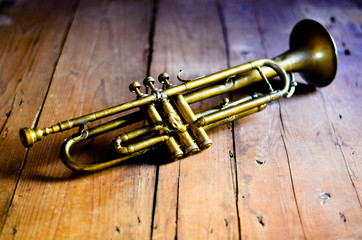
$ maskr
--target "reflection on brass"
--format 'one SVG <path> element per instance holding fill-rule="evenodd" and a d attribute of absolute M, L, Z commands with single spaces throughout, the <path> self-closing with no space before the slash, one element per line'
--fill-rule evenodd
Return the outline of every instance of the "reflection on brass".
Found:
<path fill-rule="evenodd" d="M 171 84 L 168 73 L 163 73 L 159 76 L 159 80 L 163 85 L 164 90 L 155 88 L 153 77 L 147 77 L 143 82 L 151 91 L 150 95 L 140 92 L 141 85 L 137 82 L 130 84 L 130 91 L 135 92 L 137 99 L 112 107 L 69 120 L 41 129 L 37 127 L 33 129 L 27 128 L 20 129 L 20 137 L 24 147 L 29 147 L 47 135 L 77 127 L 79 128 L 78 133 L 71 136 L 62 144 L 61 157 L 66 166 L 73 170 L 82 171 L 93 171 L 103 169 L 123 161 L 140 155 L 164 143 L 172 161 L 206 149 L 213 144 L 206 133 L 208 129 L 260 111 L 266 107 L 267 103 L 283 97 L 290 97 L 293 93 L 296 86 L 292 72 L 298 72 L 310 84 L 317 87 L 326 86 L 332 82 L 337 70 L 337 60 L 336 47 L 332 38 L 323 26 L 312 20 L 303 20 L 293 28 L 290 38 L 290 50 L 272 59 L 259 59 L 205 76 L 200 77 L 193 80 L 183 80 L 178 74 L 178 79 L 182 79 L 182 84 L 177 85 Z M 103 162 L 88 164 L 82 164 L 75 161 L 69 153 L 73 145 L 99 135 L 147 119 L 147 125 L 116 137 L 113 141 L 113 146 L 120 157 Z M 190 104 L 221 94 L 234 91 L 258 81 L 265 81 L 269 88 L 269 94 L 257 93 L 234 100 L 224 99 L 222 104 L 195 114 L 191 108 Z M 140 110 L 92 128 L 84 128 L 87 123 L 106 117 L 136 108 Z M 284 87 L 276 91 L 267 79 L 278 75 Z"/>

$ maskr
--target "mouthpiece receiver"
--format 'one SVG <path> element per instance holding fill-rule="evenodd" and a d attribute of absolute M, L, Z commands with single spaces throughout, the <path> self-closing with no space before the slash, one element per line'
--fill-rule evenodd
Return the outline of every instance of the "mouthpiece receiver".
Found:
<path fill-rule="evenodd" d="M 35 142 L 37 142 L 41 140 L 43 136 L 43 130 L 42 130 L 39 128 L 32 129 L 25 127 L 27 128 L 21 128 L 19 131 L 20 138 L 22 143 L 24 147 L 28 148 L 32 146 Z"/>

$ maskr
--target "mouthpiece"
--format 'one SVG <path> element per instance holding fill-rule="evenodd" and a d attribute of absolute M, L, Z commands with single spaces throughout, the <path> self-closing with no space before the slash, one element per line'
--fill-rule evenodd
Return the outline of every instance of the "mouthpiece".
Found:
<path fill-rule="evenodd" d="M 19 133 L 21 141 L 24 147 L 28 148 L 29 147 L 30 147 L 36 142 L 41 140 L 43 136 L 43 130 L 39 129 L 40 128 L 31 129 L 26 127 L 19 130 Z"/>

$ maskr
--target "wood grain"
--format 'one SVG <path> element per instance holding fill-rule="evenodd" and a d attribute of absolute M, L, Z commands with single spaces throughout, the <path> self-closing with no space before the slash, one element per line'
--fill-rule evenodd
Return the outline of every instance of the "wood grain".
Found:
<path fill-rule="evenodd" d="M 5 239 L 12 237 L 27 239 L 51 238 L 56 239 L 110 239 L 118 237 L 128 239 L 144 239 L 149 237 L 152 214 L 152 202 L 154 191 L 155 167 L 141 162 L 118 167 L 98 173 L 86 175 L 72 174 L 59 160 L 59 146 L 68 133 L 48 137 L 29 150 L 27 161 L 20 180 L 1 237 Z M 93 111 L 124 102 L 134 97 L 128 90 L 129 79 L 140 80 L 144 78 L 147 70 L 148 39 L 153 5 L 147 1 L 141 2 L 120 2 L 82 1 L 79 5 L 54 76 L 38 125 L 43 126 Z M 85 145 L 83 149 L 101 153 L 103 145 L 110 142 L 113 133 Z M 97 159 L 97 154 L 90 152 L 89 155 L 79 157 Z"/>
<path fill-rule="evenodd" d="M 360 122 L 360 107 L 347 106 L 347 102 L 352 102 L 347 94 L 342 97 L 340 91 L 343 82 L 343 91 L 355 93 L 358 100 L 359 96 L 358 89 L 353 89 L 347 79 L 358 74 L 359 68 L 349 72 L 345 67 L 353 62 L 346 61 L 342 43 L 339 39 L 337 43 L 339 62 L 339 71 L 334 81 L 329 87 L 321 89 L 319 93 L 314 95 L 314 105 L 308 98 L 305 105 L 309 107 L 308 115 L 295 114 L 295 110 L 287 113 L 288 117 L 293 116 L 292 122 L 296 119 L 304 119 L 297 124 L 309 130 L 302 133 L 297 130 L 286 132 L 287 138 L 292 134 L 303 141 L 301 136 L 312 138 L 315 131 L 315 142 L 305 142 L 301 145 L 289 147 L 294 150 L 291 154 L 296 154 L 295 158 L 301 161 L 295 168 L 291 168 L 298 172 L 302 169 L 303 173 L 308 174 L 309 178 L 305 179 L 295 186 L 302 185 L 301 189 L 296 189 L 296 194 L 300 193 L 303 197 L 299 200 L 301 207 L 301 214 L 307 237 L 322 238 L 338 237 L 343 238 L 361 238 L 362 230 L 359 223 L 362 218 L 361 203 L 356 190 L 355 183 L 356 179 L 352 176 L 359 173 L 352 154 L 352 158 L 347 155 L 350 150 L 361 149 L 354 144 L 360 134 L 357 129 Z M 353 1 L 341 3 L 332 1 L 328 5 L 329 11 L 323 11 L 323 4 L 300 3 L 296 0 L 297 9 L 301 10 L 303 17 L 313 17 L 327 27 L 336 40 L 341 35 L 332 30 L 336 28 L 333 17 L 347 15 L 354 19 L 353 10 L 356 6 Z M 343 111 L 347 118 L 351 116 L 347 124 L 341 125 L 339 116 L 333 110 Z M 327 199 L 321 199 L 318 205 L 318 201 L 305 201 L 305 199 L 316 197 L 318 190 L 321 198 L 327 195 Z M 311 215 L 317 214 L 319 221 L 317 226 Z M 334 105 L 342 100 L 344 103 L 344 107 Z M 306 152 L 305 156 L 302 161 L 300 151 Z M 352 175 L 351 168 L 358 171 Z M 305 11 L 305 6 L 309 6 L 309 11 Z M 345 14 L 339 13 L 342 8 Z M 337 28 L 343 31 L 343 26 Z M 292 109 L 297 108 L 294 103 Z M 352 149 L 347 148 L 349 143 Z M 333 226 L 332 230 L 327 226 Z M 356 39 L 351 36 L 349 39 Z M 356 129 L 351 131 L 346 129 Z M 322 231 L 319 229 L 327 229 Z"/>
<path fill-rule="evenodd" d="M 158 184 L 153 235 L 154 239 L 174 238 L 181 239 L 191 239 L 197 237 L 202 239 L 213 238 L 238 238 L 238 223 L 234 189 L 233 184 L 234 180 L 233 170 L 230 157 L 233 153 L 233 136 L 229 125 L 212 130 L 209 135 L 213 142 L 213 146 L 201 153 L 178 162 L 160 166 L 159 171 Z M 183 3 L 171 1 L 161 1 L 157 19 L 155 36 L 153 60 L 151 67 L 151 74 L 157 74 L 167 70 L 173 78 L 173 82 L 176 82 L 175 77 L 179 69 L 183 69 L 187 78 L 192 78 L 224 69 L 227 61 L 222 29 L 216 2 L 202 1 L 195 1 L 191 4 L 187 2 Z M 203 107 L 216 105 L 215 100 L 211 105 L 209 100 Z M 198 104 L 193 105 L 193 109 L 199 109 L 202 105 Z"/>
<path fill-rule="evenodd" d="M 264 111 L 234 122 L 238 186 L 238 204 L 240 215 L 241 235 L 243 239 L 258 239 L 271 237 L 275 239 L 300 239 L 304 237 L 303 230 L 294 196 L 292 178 L 288 165 L 288 155 L 281 132 L 282 124 L 279 114 L 279 105 L 275 102 L 268 105 Z M 238 1 L 225 1 L 223 7 L 227 29 L 229 42 L 231 65 L 234 65 L 264 57 L 269 57 L 265 41 L 266 36 L 265 29 L 270 26 L 260 24 L 260 12 L 257 4 L 249 4 Z M 288 34 L 268 33 L 275 36 L 274 41 L 278 38 L 283 51 L 287 49 Z M 277 19 L 271 12 L 267 17 L 267 21 L 274 24 Z M 236 92 L 233 97 L 239 97 Z"/>
<path fill-rule="evenodd" d="M 0 13 L 0 216 L 0 239 L 245 239 L 362 239 L 361 174 L 361 119 L 362 113 L 361 100 L 361 4 L 354 0 L 338 1 L 281 0 L 273 1 L 207 0 L 188 1 L 162 0 L 146 1 L 114 0 L 34 1 L 21 0 L 17 1 L 4 1 Z M 259 58 L 273 57 L 288 49 L 289 35 L 294 25 L 303 18 L 311 18 L 324 24 L 337 42 L 339 65 L 335 81 L 329 87 L 314 90 L 303 85 L 304 81 L 296 74 L 299 85 L 293 97 L 268 104 L 264 111 L 207 132 L 214 145 L 202 153 L 167 164 L 167 154 L 159 151 L 97 173 L 85 174 L 73 173 L 64 166 L 59 157 L 59 149 L 64 139 L 76 130 L 48 136 L 28 150 L 22 147 L 17 134 L 19 127 L 44 127 L 57 122 L 132 100 L 136 97 L 127 90 L 132 81 L 142 81 L 148 73 L 155 78 L 162 72 L 168 72 L 173 83 L 179 84 L 175 77 L 180 69 L 184 70 L 183 77 L 190 79 Z M 118 130 L 77 146 L 74 155 L 79 161 L 90 162 L 102 160 L 111 156 L 110 140 L 124 130 Z M 260 91 L 262 84 L 191 105 L 195 111 L 216 105 L 226 96 L 234 99 L 247 92 Z M 144 123 L 140 122 L 126 129 L 132 129 Z"/>
<path fill-rule="evenodd" d="M 322 96 L 317 89 L 317 92 L 304 95 L 296 96 L 288 101 L 284 99 L 281 102 L 280 114 L 283 125 L 281 131 L 287 151 L 296 200 L 304 232 L 306 238 L 330 238 L 334 237 L 347 238 L 360 235 L 361 228 L 356 223 L 360 222 L 361 217 L 360 206 L 348 174 L 343 157 L 340 150 L 335 144 L 336 137 L 327 114 Z M 285 19 L 296 22 L 304 17 L 290 6 L 289 11 L 281 12 L 273 16 L 274 24 L 269 28 L 263 28 L 263 35 L 267 49 L 272 49 L 272 54 L 279 49 L 279 45 L 274 43 L 279 41 L 284 32 L 283 28 Z M 271 19 L 260 13 L 258 21 L 262 26 L 267 26 Z M 351 222 L 344 221 L 345 216 L 350 216 Z M 326 25 L 326 19 L 320 23 Z M 333 183 L 329 180 L 333 176 Z M 266 1 L 264 6 L 269 6 Z"/>
<path fill-rule="evenodd" d="M 321 89 L 321 93 L 325 102 L 329 120 L 330 120 L 336 139 L 335 144 L 340 148 L 348 169 L 349 175 L 358 195 L 358 197 L 361 205 L 362 191 L 361 177 L 362 173 L 361 151 L 362 149 L 359 140 L 362 133 L 362 114 L 362 106 L 358 103 L 362 100 L 361 87 L 361 67 L 360 69 L 362 43 L 361 42 L 361 33 L 360 29 L 356 28 L 362 20 L 361 11 L 356 2 L 352 1 L 343 1 L 345 2 L 334 1 L 330 2 L 331 6 L 327 9 L 311 5 L 305 1 L 301 2 L 298 1 L 294 6 L 308 18 L 314 18 L 318 21 L 323 21 L 334 38 L 338 49 L 339 65 L 336 80 L 327 88 Z"/>
<path fill-rule="evenodd" d="M 18 132 L 20 127 L 31 126 L 35 124 L 49 86 L 55 66 L 58 60 L 68 28 L 74 13 L 75 2 L 69 1 L 62 3 L 55 1 L 48 1 L 40 5 L 40 1 L 18 1 L 12 6 L 4 6 L 0 11 L 0 127 L 0 163 L 1 167 L 0 174 L 0 233 L 2 228 L 16 185 L 27 152 L 19 140 Z M 58 10 L 51 14 L 54 8 Z"/>

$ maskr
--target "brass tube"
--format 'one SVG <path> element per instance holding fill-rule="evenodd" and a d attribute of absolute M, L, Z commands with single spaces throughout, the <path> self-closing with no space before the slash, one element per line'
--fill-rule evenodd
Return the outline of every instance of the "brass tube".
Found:
<path fill-rule="evenodd" d="M 196 126 L 200 127 L 211 124 L 212 123 L 220 120 L 224 118 L 228 118 L 229 117 L 243 112 L 254 108 L 272 101 L 272 97 L 269 95 L 265 95 L 265 96 L 254 99 L 242 104 L 228 108 L 219 111 L 205 116 L 200 117 L 195 123 Z"/>
<path fill-rule="evenodd" d="M 160 124 L 164 127 L 167 128 L 167 132 L 169 131 L 167 127 L 165 126 L 164 125 L 163 120 L 161 116 L 157 110 L 154 104 L 149 105 L 144 108 L 148 109 L 146 111 L 147 119 L 150 125 L 156 125 Z M 184 154 L 182 150 L 181 150 L 173 136 L 169 136 L 169 138 L 165 143 L 169 151 L 172 160 L 175 160 L 182 157 Z"/>
<path fill-rule="evenodd" d="M 143 114 L 142 112 L 135 112 L 128 115 L 126 115 L 106 123 L 97 126 L 86 130 L 88 132 L 88 136 L 90 137 L 94 137 L 107 132 L 112 131 L 121 127 L 123 127 L 137 122 L 141 120 L 142 120 Z"/>
<path fill-rule="evenodd" d="M 58 123 L 60 127 L 61 131 L 67 130 L 68 129 L 86 124 L 93 121 L 119 113 L 131 109 L 145 105 L 155 100 L 155 95 L 151 95 L 146 97 L 137 99 L 132 101 L 109 108 L 92 113 L 79 117 L 69 120 Z"/>
<path fill-rule="evenodd" d="M 185 99 L 189 104 L 209 98 L 218 95 L 230 92 L 235 91 L 241 88 L 256 82 L 263 80 L 263 79 L 257 70 L 252 68 L 252 64 L 249 62 L 250 67 L 246 68 L 248 72 L 243 72 L 243 74 L 236 75 L 232 78 L 228 78 L 230 79 L 224 83 L 217 84 L 197 90 L 193 92 L 188 93 L 184 95 Z M 264 73 L 267 78 L 273 77 L 278 74 L 273 68 L 264 66 L 260 68 Z M 261 59 L 251 62 L 255 65 L 260 65 L 266 62 L 267 60 L 269 64 L 271 60 L 267 59 Z M 286 86 L 285 82 L 284 89 Z"/>
<path fill-rule="evenodd" d="M 166 135 L 159 135 L 161 136 L 157 136 L 138 141 L 132 144 L 130 144 L 124 147 L 120 146 L 115 148 L 116 152 L 122 155 L 132 154 L 139 151 L 154 145 L 159 143 L 167 141 L 170 138 Z"/>
<path fill-rule="evenodd" d="M 206 131 L 210 129 L 226 123 L 228 123 L 240 118 L 245 117 L 247 116 L 263 110 L 267 107 L 267 104 L 264 104 L 259 106 L 245 111 L 234 115 L 230 116 L 227 118 L 217 121 L 214 122 L 204 126 L 203 127 Z"/>
<path fill-rule="evenodd" d="M 212 145 L 212 142 L 203 128 L 194 126 L 194 123 L 197 119 L 193 111 L 185 99 L 182 94 L 178 94 L 173 100 L 180 114 L 183 118 L 189 125 L 189 128 L 193 136 L 195 137 L 200 149 L 204 150 L 208 148 Z"/>
<path fill-rule="evenodd" d="M 142 127 L 126 133 L 124 133 L 116 137 L 113 141 L 113 145 L 115 149 L 116 152 L 120 154 L 129 154 L 129 149 L 128 151 L 129 146 L 124 147 L 123 145 L 122 147 L 122 143 L 129 141 L 136 138 L 150 134 L 154 134 L 155 133 L 163 127 L 160 125 L 153 126 L 147 125 L 149 126 Z"/>
<path fill-rule="evenodd" d="M 199 151 L 199 149 L 188 132 L 186 127 L 182 122 L 179 116 L 171 104 L 168 99 L 163 99 L 161 103 L 160 104 L 160 108 L 162 108 L 162 112 L 164 115 L 166 121 L 170 128 L 175 132 L 185 151 L 185 155 L 190 155 L 195 153 Z"/>
<path fill-rule="evenodd" d="M 114 165 L 143 154 L 147 151 L 147 147 L 163 141 L 167 140 L 168 136 L 158 136 L 142 143 L 138 143 L 138 145 L 143 145 L 136 148 L 142 149 L 131 154 L 118 158 L 102 162 L 90 164 L 85 164 L 79 163 L 72 158 L 70 154 L 70 151 L 73 145 L 86 140 L 87 137 L 80 136 L 76 137 L 70 137 L 63 143 L 61 151 L 61 158 L 64 164 L 69 168 L 75 171 L 88 172 L 93 171 L 97 171 Z"/>
<path fill-rule="evenodd" d="M 238 105 L 251 100 L 256 97 L 261 96 L 263 96 L 259 94 L 255 94 L 255 96 L 248 95 L 238 98 L 240 99 L 230 101 L 227 103 L 227 107 L 230 107 Z M 195 114 L 196 119 L 200 118 L 200 117 L 204 116 L 220 111 L 223 107 L 219 105 L 216 106 L 212 108 L 208 109 Z"/>

